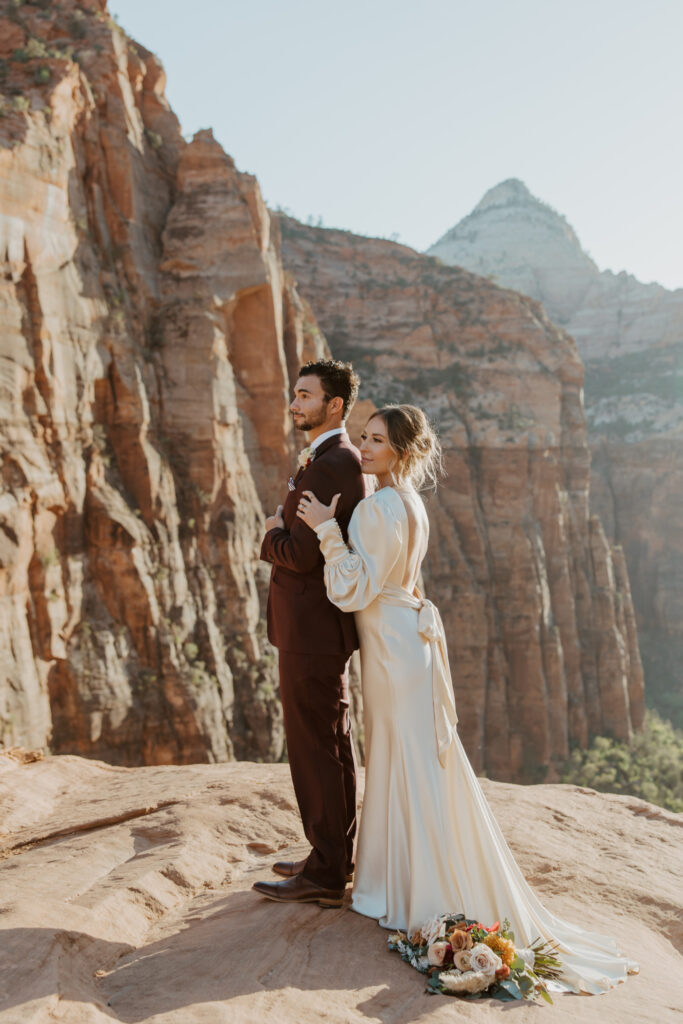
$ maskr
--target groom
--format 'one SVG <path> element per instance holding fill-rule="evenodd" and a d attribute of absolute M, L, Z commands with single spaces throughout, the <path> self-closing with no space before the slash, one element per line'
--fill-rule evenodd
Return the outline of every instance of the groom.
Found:
<path fill-rule="evenodd" d="M 279 882 L 256 882 L 252 888 L 271 899 L 289 902 L 316 902 L 323 906 L 340 906 L 346 882 L 353 873 L 353 849 L 356 826 L 355 758 L 350 731 L 347 660 L 358 645 L 353 615 L 339 610 L 327 599 L 323 575 L 324 562 L 315 533 L 295 514 L 303 490 L 311 490 L 328 505 L 336 493 L 341 494 L 335 514 L 345 538 L 352 511 L 365 494 L 360 455 L 348 438 L 343 424 L 358 394 L 359 379 L 350 365 L 329 359 L 308 363 L 300 369 L 290 409 L 296 429 L 307 432 L 310 444 L 299 456 L 299 471 L 288 483 L 289 493 L 284 505 L 267 519 L 260 558 L 273 564 L 268 601 L 268 638 L 279 651 L 280 688 L 290 769 L 304 830 L 313 850 L 300 862 L 276 862 L 273 869 L 287 879 Z"/>

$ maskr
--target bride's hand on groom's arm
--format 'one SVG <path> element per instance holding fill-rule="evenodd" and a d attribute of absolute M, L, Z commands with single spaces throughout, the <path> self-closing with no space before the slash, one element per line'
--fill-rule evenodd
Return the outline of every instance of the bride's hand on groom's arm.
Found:
<path fill-rule="evenodd" d="M 329 506 L 322 504 L 315 496 L 312 491 L 304 491 L 301 496 L 296 515 L 301 519 L 312 529 L 324 522 L 334 518 L 337 505 L 342 492 L 335 494 Z"/>

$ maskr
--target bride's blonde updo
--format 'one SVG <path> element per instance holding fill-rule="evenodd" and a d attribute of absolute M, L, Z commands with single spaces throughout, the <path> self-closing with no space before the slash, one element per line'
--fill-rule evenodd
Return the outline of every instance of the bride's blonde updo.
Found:
<path fill-rule="evenodd" d="M 426 484 L 436 488 L 438 477 L 443 474 L 441 445 L 423 410 L 411 405 L 386 405 L 375 412 L 371 418 L 380 417 L 386 425 L 389 446 L 398 458 L 393 474 L 398 484 L 410 484 L 418 490 L 423 488 Z"/>

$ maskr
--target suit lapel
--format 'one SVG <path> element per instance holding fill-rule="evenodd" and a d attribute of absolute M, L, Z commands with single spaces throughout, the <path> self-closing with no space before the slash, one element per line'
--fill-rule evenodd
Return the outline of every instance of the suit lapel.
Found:
<path fill-rule="evenodd" d="M 303 475 L 308 467 L 300 467 L 293 479 L 295 485 L 295 489 L 289 492 L 283 508 L 283 517 L 287 528 L 291 529 L 292 523 L 296 516 L 296 510 L 298 505 L 299 495 L 299 489 Z M 337 434 L 325 440 L 315 451 L 315 458 L 311 461 L 313 462 L 331 448 L 338 444 L 347 436 L 342 434 Z"/>
<path fill-rule="evenodd" d="M 332 447 L 341 443 L 341 441 L 345 438 L 346 434 L 336 434 L 322 442 L 315 451 L 315 458 L 318 458 Z"/>

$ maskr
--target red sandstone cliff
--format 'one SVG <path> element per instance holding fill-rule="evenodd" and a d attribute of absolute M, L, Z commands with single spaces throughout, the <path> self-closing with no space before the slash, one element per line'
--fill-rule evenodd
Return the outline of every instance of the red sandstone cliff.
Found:
<path fill-rule="evenodd" d="M 0 25 L 5 95 L 0 123 L 0 320 L 0 445 L 3 469 L 0 487 L 0 742 L 43 745 L 129 764 L 280 757 L 282 741 L 274 655 L 264 643 L 259 590 L 265 579 L 257 557 L 264 512 L 281 497 L 278 482 L 289 474 L 294 447 L 285 407 L 292 366 L 324 343 L 306 327 L 306 310 L 280 268 L 278 241 L 255 179 L 240 173 L 207 131 L 187 146 L 164 97 L 164 73 L 156 57 L 133 42 L 109 19 L 104 2 L 63 2 L 47 6 L 5 4 Z"/>
<path fill-rule="evenodd" d="M 0 126 L 0 318 L 0 447 L 3 459 L 0 492 L 0 740 L 131 763 L 280 757 L 282 744 L 274 657 L 263 638 L 262 599 L 267 570 L 257 562 L 264 511 L 280 500 L 295 449 L 286 410 L 288 387 L 301 359 L 326 350 L 316 313 L 340 357 L 352 356 L 365 376 L 365 402 L 407 398 L 423 402 L 439 423 L 447 451 L 448 481 L 430 508 L 434 533 L 427 575 L 449 630 L 463 734 L 476 767 L 503 778 L 531 778 L 597 731 L 625 737 L 642 716 L 642 687 L 625 570 L 587 513 L 588 459 L 580 394 L 583 372 L 571 342 L 529 301 L 398 246 L 287 224 L 287 264 L 303 284 L 303 298 L 281 265 L 278 232 L 253 178 L 240 173 L 207 131 L 186 145 L 164 97 L 164 75 L 157 60 L 109 21 L 104 2 L 62 2 L 48 6 L 5 4 L 1 30 L 5 98 Z"/>
<path fill-rule="evenodd" d="M 424 407 L 437 424 L 445 451 L 447 476 L 437 495 L 428 499 L 432 536 L 424 574 L 429 593 L 440 605 L 449 642 L 461 734 L 475 768 L 499 778 L 533 778 L 566 756 L 570 743 L 585 744 L 589 736 L 608 733 L 625 739 L 643 720 L 643 683 L 627 575 L 621 554 L 610 549 L 599 519 L 589 516 L 589 455 L 582 402 L 583 368 L 572 339 L 550 322 L 539 304 L 460 269 L 448 267 L 397 244 L 304 225 L 282 217 L 283 261 L 312 307 L 335 355 L 354 360 L 364 378 L 364 394 L 376 402 L 411 401 Z"/>
<path fill-rule="evenodd" d="M 550 317 L 574 336 L 586 370 L 585 400 L 589 442 L 592 453 L 591 509 L 601 517 L 611 540 L 623 547 L 630 577 L 649 699 L 665 714 L 683 726 L 681 658 L 683 654 L 683 530 L 680 523 L 683 492 L 683 288 L 671 291 L 655 283 L 646 284 L 624 272 L 601 271 L 587 254 L 565 218 L 533 196 L 522 182 L 512 178 L 489 190 L 474 210 L 441 238 L 428 252 L 445 261 L 488 276 L 543 303 Z"/>

